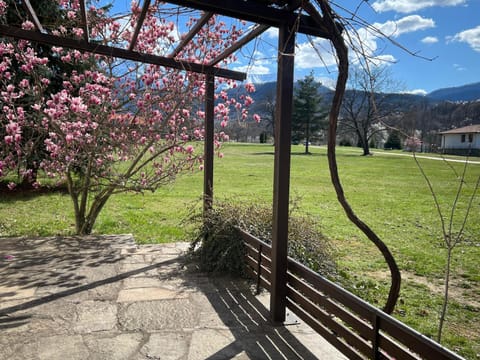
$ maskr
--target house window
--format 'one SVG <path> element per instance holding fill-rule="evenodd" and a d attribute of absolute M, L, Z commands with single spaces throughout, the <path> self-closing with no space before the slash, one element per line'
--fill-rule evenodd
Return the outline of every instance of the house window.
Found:
<path fill-rule="evenodd" d="M 468 135 L 468 142 L 471 143 L 473 142 L 473 134 L 471 133 L 469 134 Z"/>
<path fill-rule="evenodd" d="M 461 141 L 463 144 L 466 140 L 466 136 L 467 135 L 463 134 L 461 136 Z"/>

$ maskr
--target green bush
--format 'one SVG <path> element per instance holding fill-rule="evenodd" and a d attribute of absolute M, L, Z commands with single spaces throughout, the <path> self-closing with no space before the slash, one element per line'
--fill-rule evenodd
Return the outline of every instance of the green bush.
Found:
<path fill-rule="evenodd" d="M 198 214 L 190 218 L 197 223 L 197 230 L 191 246 L 191 251 L 199 261 L 202 270 L 211 272 L 226 273 L 237 275 L 244 275 L 244 257 L 245 251 L 242 239 L 237 228 L 240 228 L 268 243 L 271 243 L 272 233 L 272 209 L 266 205 L 234 203 L 228 201 L 216 202 L 214 208 L 204 217 Z M 336 267 L 332 257 L 332 248 L 330 242 L 319 230 L 318 223 L 315 218 L 305 215 L 299 215 L 295 211 L 290 215 L 289 226 L 289 256 L 325 276 L 331 277 L 335 275 Z"/>

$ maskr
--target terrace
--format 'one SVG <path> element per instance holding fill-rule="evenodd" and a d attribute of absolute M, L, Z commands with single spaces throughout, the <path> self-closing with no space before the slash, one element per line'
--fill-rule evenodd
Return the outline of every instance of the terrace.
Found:
<path fill-rule="evenodd" d="M 1 240 L 0 253 L 10 255 L 10 260 L 0 263 L 0 330 L 0 359 L 24 359 L 29 358 L 52 359 L 224 359 L 228 358 L 251 359 L 345 359 L 337 350 L 305 324 L 295 321 L 286 326 L 273 326 L 268 319 L 268 297 L 266 292 L 254 296 L 247 282 L 229 278 L 213 278 L 199 272 L 185 261 L 184 255 L 189 243 L 174 243 L 158 245 L 136 245 L 132 237 L 126 236 L 101 236 L 61 238 L 13 239 Z"/>

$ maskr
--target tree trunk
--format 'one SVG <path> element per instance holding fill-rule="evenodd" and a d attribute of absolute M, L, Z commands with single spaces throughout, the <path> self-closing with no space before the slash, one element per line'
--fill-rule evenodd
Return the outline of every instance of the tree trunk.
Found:
<path fill-rule="evenodd" d="M 451 247 L 447 247 L 447 260 L 445 274 L 445 281 L 443 301 L 442 308 L 440 315 L 438 332 L 437 337 L 437 343 L 441 343 L 442 334 L 443 330 L 444 323 L 446 316 L 448 303 L 449 291 L 449 285 L 451 265 L 452 251 Z"/>
<path fill-rule="evenodd" d="M 363 141 L 362 144 L 363 152 L 362 156 L 366 156 L 371 154 L 369 150 L 369 146 L 368 141 Z"/>

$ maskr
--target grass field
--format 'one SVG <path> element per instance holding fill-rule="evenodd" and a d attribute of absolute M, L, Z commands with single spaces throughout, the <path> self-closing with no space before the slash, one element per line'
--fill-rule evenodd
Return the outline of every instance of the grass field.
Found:
<path fill-rule="evenodd" d="M 442 247 L 440 221 L 427 186 L 412 158 L 398 152 L 374 151 L 374 156 L 362 157 L 358 148 L 338 148 L 339 170 L 347 198 L 358 215 L 373 228 L 391 249 L 402 272 L 403 279 L 401 297 L 394 315 L 428 336 L 435 337 L 440 308 L 446 250 Z M 323 233 L 334 241 L 339 270 L 351 289 L 379 307 L 384 303 L 388 289 L 388 270 L 378 252 L 346 218 L 337 202 L 333 188 L 330 182 L 325 148 L 312 147 L 313 155 L 302 155 L 303 146 L 292 146 L 291 197 L 298 199 L 300 211 L 319 217 Z M 175 183 L 153 194 L 124 194 L 112 198 L 99 218 L 95 228 L 95 233 L 132 233 L 138 242 L 144 243 L 188 240 L 188 227 L 182 222 L 193 206 L 199 206 L 203 187 L 202 174 L 198 173 L 180 177 Z M 471 359 L 480 358 L 480 194 L 474 201 L 470 217 L 466 225 L 465 241 L 454 252 L 454 274 L 449 311 L 444 339 L 445 345 Z M 273 147 L 269 145 L 227 144 L 224 149 L 225 158 L 216 160 L 214 190 L 215 198 L 272 203 Z M 0 236 L 37 236 L 71 234 L 74 229 L 72 209 L 68 195 L 59 192 L 43 194 L 0 194 Z M 449 216 L 459 183 L 451 168 L 461 173 L 465 165 L 421 158 L 420 162 L 431 179 L 443 211 Z M 480 163 L 468 166 L 464 189 L 458 204 L 458 212 L 463 214 L 474 183 L 480 174 Z M 462 220 L 459 215 L 453 222 L 456 227 Z"/>

